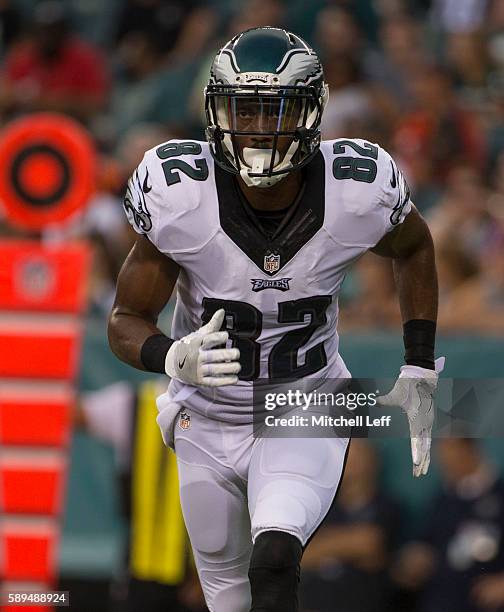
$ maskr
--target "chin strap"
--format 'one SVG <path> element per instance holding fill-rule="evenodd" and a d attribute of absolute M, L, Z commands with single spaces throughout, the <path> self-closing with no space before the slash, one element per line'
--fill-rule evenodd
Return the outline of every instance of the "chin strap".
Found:
<path fill-rule="evenodd" d="M 266 177 L 250 176 L 249 173 L 255 173 L 259 174 L 263 172 L 266 164 L 270 165 L 272 150 L 268 149 L 259 150 L 251 148 L 244 148 L 243 153 L 244 160 L 247 165 L 241 168 L 240 175 L 247 186 L 252 187 L 267 187 L 271 184 L 266 184 L 265 179 L 272 179 L 277 177 Z M 279 156 L 277 152 L 275 156 Z"/>
<path fill-rule="evenodd" d="M 264 167 L 269 165 L 271 162 L 272 149 L 256 149 L 247 147 L 243 149 L 243 156 L 244 160 L 247 165 L 240 170 L 240 175 L 247 186 L 265 188 L 273 186 L 282 180 L 288 173 L 277 174 L 272 176 L 250 176 L 250 174 L 259 174 L 264 172 Z M 289 147 L 281 163 L 278 164 L 279 151 L 275 151 L 275 163 L 273 167 L 273 171 L 286 170 L 292 167 L 291 160 L 299 145 L 298 141 L 293 141 Z"/>

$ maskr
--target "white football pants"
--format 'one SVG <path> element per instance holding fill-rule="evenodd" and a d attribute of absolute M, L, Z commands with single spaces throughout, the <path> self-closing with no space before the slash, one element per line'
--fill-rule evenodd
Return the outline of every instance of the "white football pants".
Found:
<path fill-rule="evenodd" d="M 252 426 L 223 422 L 204 417 L 184 406 L 183 412 L 190 417 L 188 429 L 188 419 L 179 416 L 175 423 L 175 447 L 178 463 L 182 509 L 194 553 L 196 565 L 208 608 L 212 612 L 249 612 L 251 604 L 248 570 L 253 541 L 262 532 L 272 530 L 288 532 L 298 538 L 304 546 L 328 512 L 336 493 L 343 471 L 348 443 L 347 438 L 254 438 Z"/>

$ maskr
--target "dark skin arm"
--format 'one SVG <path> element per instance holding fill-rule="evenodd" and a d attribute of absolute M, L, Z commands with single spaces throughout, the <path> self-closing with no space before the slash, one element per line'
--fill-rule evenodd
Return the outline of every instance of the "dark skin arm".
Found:
<path fill-rule="evenodd" d="M 436 321 L 438 305 L 438 288 L 433 241 L 428 226 L 414 205 L 403 223 L 384 237 L 371 251 L 381 256 L 392 258 L 394 275 L 398 293 L 402 319 L 404 323 L 413 319 L 424 319 Z"/>
<path fill-rule="evenodd" d="M 136 368 L 145 370 L 140 358 L 141 348 L 144 342 L 150 335 L 163 333 L 157 327 L 158 317 L 170 298 L 177 281 L 180 268 L 175 262 L 158 251 L 145 236 L 139 236 L 124 263 L 119 274 L 115 301 L 108 321 L 108 336 L 111 349 L 118 358 Z"/>

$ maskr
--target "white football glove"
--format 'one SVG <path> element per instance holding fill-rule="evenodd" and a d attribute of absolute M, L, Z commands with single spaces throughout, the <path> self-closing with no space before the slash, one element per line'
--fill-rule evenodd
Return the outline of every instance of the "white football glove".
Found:
<path fill-rule="evenodd" d="M 241 368 L 239 361 L 240 353 L 238 348 L 215 348 L 226 343 L 229 337 L 228 331 L 219 331 L 223 322 L 225 313 L 224 308 L 216 311 L 209 322 L 196 331 L 173 343 L 166 356 L 165 363 L 165 372 L 171 377 L 190 385 L 216 387 L 235 384 L 239 381 L 237 375 Z"/>
<path fill-rule="evenodd" d="M 409 365 L 402 366 L 400 375 L 393 388 L 387 395 L 377 397 L 378 403 L 384 406 L 396 406 L 401 407 L 408 417 L 410 431 L 413 466 L 413 475 L 417 477 L 427 474 L 430 462 L 430 454 L 434 416 L 434 404 L 433 397 L 437 387 L 439 374 L 444 369 L 445 357 L 436 359 L 435 370 Z"/>

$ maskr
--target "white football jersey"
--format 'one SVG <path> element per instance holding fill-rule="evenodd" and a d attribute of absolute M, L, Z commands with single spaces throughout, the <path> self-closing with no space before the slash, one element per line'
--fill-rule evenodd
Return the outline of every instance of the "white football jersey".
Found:
<path fill-rule="evenodd" d="M 322 142 L 320 150 L 305 169 L 305 188 L 289 220 L 270 240 L 244 206 L 235 177 L 219 168 L 214 162 L 206 142 L 172 140 L 148 151 L 129 182 L 124 206 L 130 222 L 137 232 L 145 234 L 158 250 L 181 265 L 171 336 L 178 339 L 199 328 L 221 307 L 226 311 L 225 325 L 233 345 L 240 349 L 241 370 L 239 384 L 216 389 L 200 388 L 197 393 L 203 402 L 213 401 L 221 405 L 220 419 L 233 418 L 250 411 L 252 382 L 257 379 L 316 377 L 321 379 L 349 377 L 348 372 L 338 352 L 338 295 L 348 267 L 392 229 L 402 222 L 411 209 L 407 184 L 389 154 L 377 145 L 361 140 L 338 139 Z M 173 392 L 178 392 L 183 384 L 172 380 Z"/>

